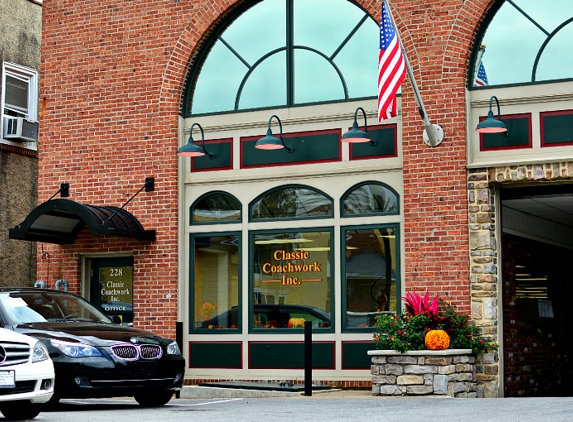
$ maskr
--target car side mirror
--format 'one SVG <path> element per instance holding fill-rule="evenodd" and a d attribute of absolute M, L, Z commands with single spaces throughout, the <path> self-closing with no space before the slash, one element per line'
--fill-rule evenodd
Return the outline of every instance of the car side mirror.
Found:
<path fill-rule="evenodd" d="M 109 315 L 109 316 L 113 323 L 119 324 L 123 323 L 122 322 L 121 318 L 117 315 Z"/>

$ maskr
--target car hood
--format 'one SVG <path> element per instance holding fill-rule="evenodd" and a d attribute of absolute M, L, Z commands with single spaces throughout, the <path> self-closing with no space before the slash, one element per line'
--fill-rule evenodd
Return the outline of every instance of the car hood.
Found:
<path fill-rule="evenodd" d="M 114 324 L 97 323 L 87 322 L 41 322 L 36 323 L 21 324 L 15 327 L 15 331 L 40 339 L 53 339 L 75 343 L 78 342 L 95 346 L 102 346 L 104 347 L 119 343 L 154 344 L 167 345 L 172 341 L 145 330 Z"/>

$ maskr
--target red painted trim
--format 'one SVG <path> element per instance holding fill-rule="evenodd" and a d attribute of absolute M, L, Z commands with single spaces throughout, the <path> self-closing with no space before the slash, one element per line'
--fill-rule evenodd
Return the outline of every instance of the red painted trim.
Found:
<path fill-rule="evenodd" d="M 349 158 L 350 161 L 355 161 L 360 160 L 380 158 L 393 158 L 398 157 L 398 138 L 397 133 L 398 131 L 396 122 L 391 124 L 372 126 L 368 128 L 369 131 L 374 130 L 382 130 L 393 127 L 394 131 L 394 154 L 376 155 L 367 156 L 359 157 L 353 157 L 353 144 L 350 145 Z M 351 127 L 347 129 L 351 131 Z"/>
<path fill-rule="evenodd" d="M 480 144 L 480 151 L 491 151 L 506 150 L 525 149 L 532 148 L 532 132 L 531 117 L 531 113 L 522 113 L 524 114 L 503 115 L 502 118 L 503 121 L 520 118 L 527 118 L 528 122 L 528 144 L 526 145 L 511 146 L 499 147 L 485 148 L 483 143 L 484 141 L 483 134 L 479 134 Z M 480 123 L 487 118 L 483 116 L 479 118 Z"/>
<path fill-rule="evenodd" d="M 249 369 L 268 369 L 297 370 L 304 369 L 304 366 L 298 367 L 293 366 L 288 368 L 282 367 L 258 366 L 253 364 L 252 357 L 251 346 L 255 344 L 262 344 L 267 345 L 271 344 L 275 345 L 286 344 L 299 344 L 304 346 L 304 342 L 300 341 L 287 341 L 279 342 L 257 341 L 248 342 L 248 365 Z M 313 366 L 313 370 L 334 370 L 336 365 L 336 355 L 335 342 L 325 341 L 313 341 L 313 344 L 330 344 L 332 347 L 333 365 L 332 367 L 322 366 L 319 367 Z"/>
<path fill-rule="evenodd" d="M 206 160 L 210 160 L 210 158 L 206 156 L 200 157 L 192 157 L 190 161 L 190 168 L 191 172 L 206 172 L 222 170 L 231 170 L 233 167 L 233 138 L 224 138 L 220 139 L 210 140 L 205 140 L 206 148 L 209 152 L 209 145 L 212 145 L 222 143 L 226 143 L 230 144 L 230 167 L 219 167 L 199 169 L 195 169 L 194 166 L 195 159 Z"/>
<path fill-rule="evenodd" d="M 188 350 L 188 367 L 191 369 L 201 368 L 222 369 L 243 369 L 243 353 L 242 342 L 239 341 L 237 342 L 228 341 L 224 342 L 199 341 L 198 341 L 190 341 L 188 344 L 189 349 Z M 240 345 L 240 362 L 241 362 L 239 366 L 219 366 L 215 367 L 209 366 L 191 366 L 191 345 L 197 345 L 201 344 L 218 345 L 224 346 L 225 345 Z"/>
<path fill-rule="evenodd" d="M 559 110 L 561 111 L 541 112 L 540 115 L 540 145 L 543 149 L 543 147 L 549 147 L 569 146 L 573 145 L 573 141 L 569 142 L 564 142 L 548 144 L 545 144 L 544 133 L 544 117 L 546 116 L 569 115 L 573 115 L 573 110 Z"/>
<path fill-rule="evenodd" d="M 342 133 L 340 129 L 328 129 L 324 130 L 303 132 L 288 133 L 288 134 L 283 133 L 283 138 L 287 144 L 286 140 L 293 137 L 310 136 L 320 135 L 337 134 L 338 136 L 338 159 L 330 159 L 306 161 L 274 163 L 255 165 L 244 165 L 244 157 L 246 156 L 245 147 L 246 142 L 257 140 L 265 136 L 264 134 L 256 136 L 240 137 L 240 151 L 241 155 L 240 164 L 240 169 L 255 168 L 262 168 L 282 166 L 314 164 L 328 162 L 338 162 L 342 161 L 342 148 L 341 141 Z M 292 145 L 295 149 L 296 152 L 296 145 Z M 277 135 L 274 131 L 273 134 Z"/>

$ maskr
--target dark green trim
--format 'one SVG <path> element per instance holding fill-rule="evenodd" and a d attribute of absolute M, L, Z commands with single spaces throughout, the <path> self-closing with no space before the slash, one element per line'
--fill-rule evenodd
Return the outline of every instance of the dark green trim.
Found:
<path fill-rule="evenodd" d="M 573 145 L 573 110 L 563 110 L 565 111 L 548 112 L 540 113 L 541 139 L 541 146 L 558 146 Z"/>
<path fill-rule="evenodd" d="M 362 342 L 346 342 L 342 341 L 342 370 L 371 370 L 371 357 L 367 355 L 367 352 L 371 350 L 376 350 L 376 345 L 374 341 Z"/>
<path fill-rule="evenodd" d="M 484 151 L 527 148 L 532 148 L 532 137 L 531 114 L 520 114 L 518 115 L 505 115 L 501 118 L 507 129 L 507 133 L 484 134 L 480 134 L 480 151 Z M 480 121 L 485 120 L 485 117 L 480 117 Z"/>
<path fill-rule="evenodd" d="M 304 342 L 249 342 L 249 369 L 304 369 Z M 313 370 L 335 370 L 335 342 L 313 342 L 312 347 L 312 364 Z"/>
<path fill-rule="evenodd" d="M 394 124 L 376 128 L 368 128 L 368 133 L 372 140 L 376 141 L 376 146 L 372 143 L 354 143 L 350 145 L 350 160 L 377 158 L 382 158 L 397 157 L 398 153 L 397 148 L 397 125 L 395 124 Z"/>
<path fill-rule="evenodd" d="M 242 369 L 242 342 L 189 342 L 189 368 L 219 368 Z"/>
<path fill-rule="evenodd" d="M 294 148 L 293 152 L 288 152 L 285 148 L 277 150 L 262 150 L 255 148 L 256 142 L 265 135 L 258 136 L 241 138 L 241 168 L 266 167 L 271 167 L 270 172 L 275 165 L 300 164 L 307 164 L 323 162 L 332 162 L 341 161 L 341 148 L 340 144 L 341 134 L 340 130 L 329 130 L 301 133 L 283 134 L 284 143 L 288 146 Z M 273 133 L 277 138 L 279 135 L 278 130 L 274 128 Z"/>
<path fill-rule="evenodd" d="M 216 156 L 212 159 L 206 155 L 201 157 L 195 157 L 191 158 L 191 171 L 196 172 L 214 170 L 231 170 L 233 167 L 233 138 L 228 138 L 215 141 L 209 141 L 205 142 L 207 150 Z"/>

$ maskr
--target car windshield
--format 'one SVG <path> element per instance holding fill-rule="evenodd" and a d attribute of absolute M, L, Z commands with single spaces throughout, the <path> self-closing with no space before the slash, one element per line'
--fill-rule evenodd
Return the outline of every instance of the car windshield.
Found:
<path fill-rule="evenodd" d="M 0 306 L 6 318 L 15 324 L 44 322 L 53 321 L 86 321 L 94 322 L 111 323 L 111 320 L 88 302 L 74 295 L 62 292 L 63 293 L 44 291 L 39 290 L 37 291 L 27 291 L 4 293 L 0 293 Z"/>

